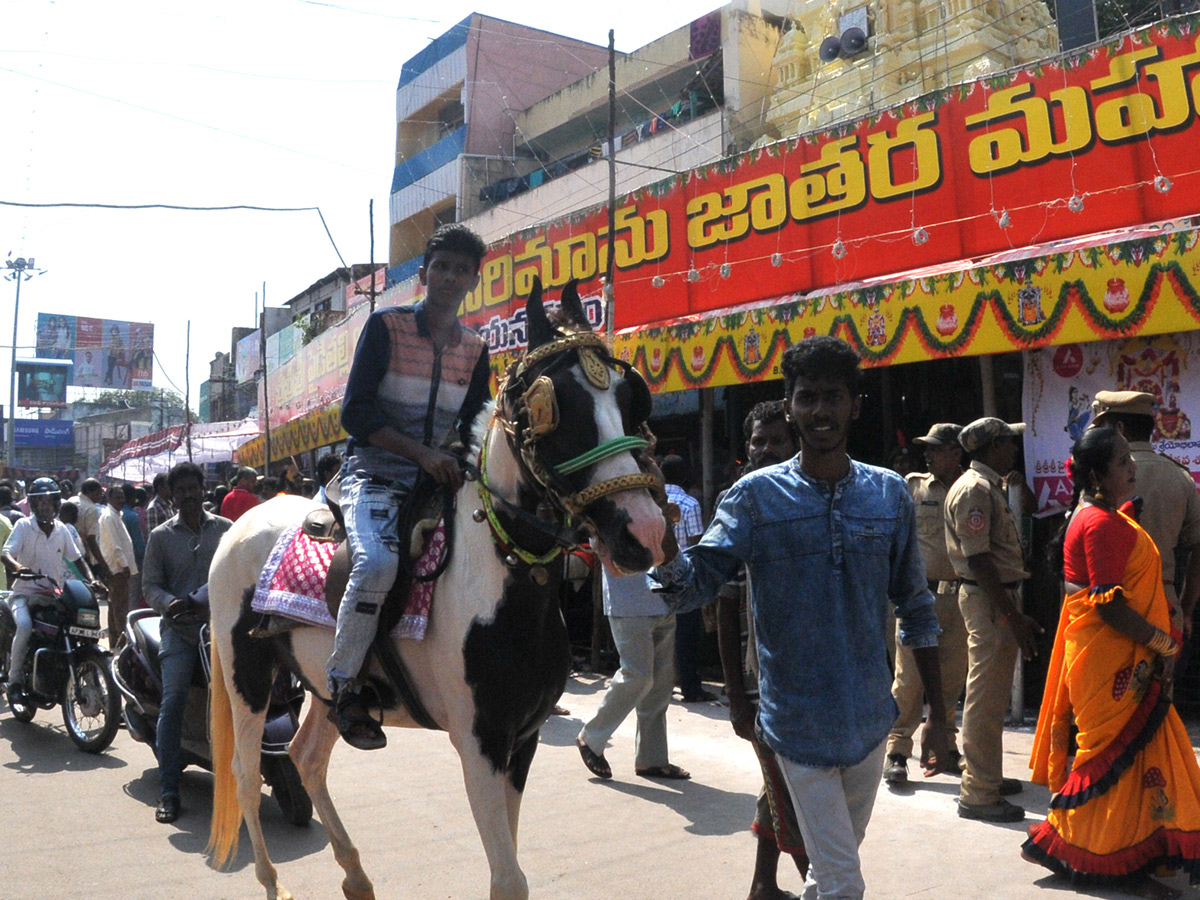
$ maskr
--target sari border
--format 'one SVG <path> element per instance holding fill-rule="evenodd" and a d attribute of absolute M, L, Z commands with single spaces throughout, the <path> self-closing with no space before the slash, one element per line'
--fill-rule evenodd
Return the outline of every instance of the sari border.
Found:
<path fill-rule="evenodd" d="M 1051 798 L 1050 809 L 1074 809 L 1102 795 L 1112 788 L 1138 755 L 1156 735 L 1171 707 L 1171 700 L 1163 693 L 1161 681 L 1152 680 L 1145 697 L 1120 732 L 1105 749 L 1082 764 L 1073 768 L 1062 789 Z"/>
<path fill-rule="evenodd" d="M 1047 820 L 1037 826 L 1022 846 L 1023 855 L 1052 871 L 1067 878 L 1075 885 L 1110 885 L 1139 874 L 1151 872 L 1162 864 L 1187 871 L 1191 885 L 1200 884 L 1200 832 L 1179 830 L 1160 827 L 1136 844 L 1107 854 L 1097 854 L 1071 844 L 1064 839 Z"/>

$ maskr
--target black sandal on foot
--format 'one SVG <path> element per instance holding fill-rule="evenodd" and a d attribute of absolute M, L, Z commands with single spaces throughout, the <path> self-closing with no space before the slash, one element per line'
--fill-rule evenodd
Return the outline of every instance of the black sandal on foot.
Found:
<path fill-rule="evenodd" d="M 690 773 L 676 765 L 671 764 L 660 766 L 635 769 L 635 774 L 640 777 L 680 780 L 687 780 L 691 777 Z"/>
<path fill-rule="evenodd" d="M 585 765 L 592 774 L 601 779 L 607 780 L 612 778 L 611 768 L 602 754 L 598 754 L 591 750 L 584 738 L 580 737 L 575 741 Z"/>
<path fill-rule="evenodd" d="M 380 749 L 386 746 L 387 740 L 380 723 L 371 716 L 359 693 L 355 691 L 343 690 L 335 694 L 329 714 L 330 720 L 334 722 L 342 738 L 349 744 L 357 749 L 364 750 Z"/>

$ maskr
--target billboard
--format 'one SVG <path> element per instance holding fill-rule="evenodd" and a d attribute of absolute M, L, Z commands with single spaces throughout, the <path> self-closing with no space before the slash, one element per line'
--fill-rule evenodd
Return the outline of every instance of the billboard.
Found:
<path fill-rule="evenodd" d="M 119 389 L 149 390 L 152 386 L 153 372 L 153 324 L 43 313 L 38 313 L 36 351 L 39 359 L 71 361 L 75 365 L 69 384 L 74 386 Z"/>
<path fill-rule="evenodd" d="M 16 360 L 17 396 L 17 406 L 24 408 L 64 408 L 66 404 L 66 388 L 71 378 L 72 364 L 69 360 L 35 359 L 33 360 Z"/>
<path fill-rule="evenodd" d="M 261 330 L 256 330 L 238 341 L 236 345 L 235 376 L 238 384 L 243 384 L 254 380 L 256 371 L 261 367 Z"/>
<path fill-rule="evenodd" d="M 47 419 L 15 419 L 14 424 L 16 447 L 74 447 L 74 422 L 69 420 Z"/>

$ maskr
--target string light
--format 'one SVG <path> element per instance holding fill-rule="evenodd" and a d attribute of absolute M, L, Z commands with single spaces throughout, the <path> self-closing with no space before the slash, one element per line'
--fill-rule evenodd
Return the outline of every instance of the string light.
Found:
<path fill-rule="evenodd" d="M 664 286 L 665 282 L 661 275 L 656 275 L 651 279 L 652 286 L 656 288 L 660 288 Z"/>
<path fill-rule="evenodd" d="M 997 223 L 1001 229 L 1006 229 L 1011 227 L 1011 219 L 1008 211 L 1006 208 L 1002 210 L 997 219 Z"/>
<path fill-rule="evenodd" d="M 1165 194 L 1170 191 L 1172 187 L 1172 182 L 1167 176 L 1159 174 L 1154 180 L 1154 187 L 1157 192 Z"/>
<path fill-rule="evenodd" d="M 690 282 L 698 282 L 700 278 L 700 274 L 698 270 L 694 268 L 690 268 L 687 274 L 687 280 Z"/>
<path fill-rule="evenodd" d="M 781 266 L 783 261 L 782 253 L 776 252 L 772 254 L 770 260 L 772 266 L 777 268 Z"/>
<path fill-rule="evenodd" d="M 731 276 L 731 265 L 727 262 L 720 265 L 720 274 L 722 278 L 727 279 Z"/>
<path fill-rule="evenodd" d="M 1083 196 L 1075 193 L 1068 202 L 1068 207 L 1072 212 L 1079 213 L 1083 211 L 1085 205 Z"/>
<path fill-rule="evenodd" d="M 841 259 L 845 257 L 847 253 L 847 249 L 840 237 L 833 246 L 831 251 L 833 256 L 837 259 Z"/>
<path fill-rule="evenodd" d="M 924 227 L 918 227 L 912 234 L 912 240 L 915 245 L 922 245 L 929 240 L 929 234 Z"/>

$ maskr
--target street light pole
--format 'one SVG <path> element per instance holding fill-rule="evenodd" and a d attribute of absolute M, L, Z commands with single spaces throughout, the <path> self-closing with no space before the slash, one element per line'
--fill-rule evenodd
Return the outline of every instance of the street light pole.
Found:
<path fill-rule="evenodd" d="M 20 291 L 22 281 L 29 280 L 36 274 L 41 274 L 42 270 L 36 269 L 34 259 L 17 258 L 16 260 L 6 260 L 5 264 L 10 273 L 4 277 L 15 282 L 16 290 L 13 321 L 13 335 L 10 365 L 10 399 L 5 433 L 6 439 L 6 464 L 10 470 L 15 468 L 16 461 L 15 446 L 16 373 L 16 361 Z"/>

